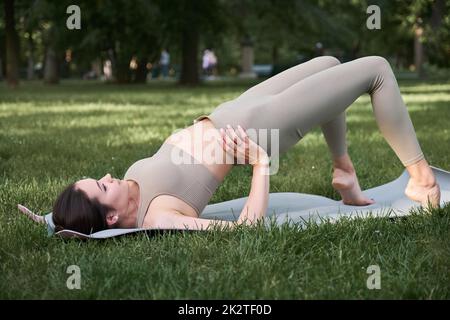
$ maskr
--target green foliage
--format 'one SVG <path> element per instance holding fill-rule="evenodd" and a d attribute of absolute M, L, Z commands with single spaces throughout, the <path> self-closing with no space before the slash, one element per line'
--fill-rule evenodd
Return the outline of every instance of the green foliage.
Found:
<path fill-rule="evenodd" d="M 73 2 L 69 0 L 54 1 L 48 0 L 16 0 L 16 20 L 21 42 L 21 60 L 23 70 L 29 56 L 34 56 L 34 61 L 43 64 L 46 47 L 53 47 L 62 61 L 65 49 L 71 49 L 73 53 L 71 68 L 78 76 L 90 69 L 92 61 L 113 60 L 113 72 L 119 82 L 144 82 L 147 62 L 157 63 L 162 47 L 168 48 L 174 68 L 180 71 L 182 62 L 186 55 L 182 52 L 190 45 L 196 47 L 187 64 L 192 65 L 200 58 L 202 49 L 212 46 L 219 58 L 219 71 L 223 74 L 229 72 L 232 67 L 238 73 L 241 63 L 241 42 L 251 40 L 254 46 L 255 63 L 272 64 L 278 69 L 316 55 L 315 44 L 321 41 L 327 54 L 332 54 L 345 61 L 366 55 L 379 55 L 395 58 L 399 67 L 407 68 L 414 63 L 414 28 L 421 27 L 425 30 L 421 39 L 424 45 L 428 63 L 440 67 L 449 67 L 450 37 L 450 0 L 354 0 L 350 1 L 318 0 L 184 0 L 126 1 L 81 0 L 76 3 L 81 7 L 82 29 L 74 31 L 66 29 L 66 8 Z M 366 28 L 367 7 L 372 4 L 381 7 L 381 30 L 370 30 Z M 199 36 L 198 43 L 185 39 L 187 30 L 196 30 Z M 138 59 L 139 70 L 130 70 L 129 63 L 132 58 Z M 4 39 L 2 19 L 0 19 L 0 40 Z M 0 55 L 4 56 L 4 49 L 0 45 Z"/>

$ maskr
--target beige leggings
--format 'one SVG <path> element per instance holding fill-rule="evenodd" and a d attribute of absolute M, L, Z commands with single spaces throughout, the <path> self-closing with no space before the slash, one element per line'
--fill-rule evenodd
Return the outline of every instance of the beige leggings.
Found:
<path fill-rule="evenodd" d="M 402 99 L 396 79 L 387 60 L 379 56 L 368 56 L 341 64 L 338 59 L 330 56 L 321 56 L 293 67 L 270 78 L 249 89 L 237 98 L 220 105 L 208 116 L 217 127 L 224 127 L 228 124 L 235 126 L 239 124 L 247 129 L 254 128 L 279 129 L 279 153 L 283 153 L 298 142 L 308 132 L 319 124 L 331 153 L 335 158 L 347 153 L 345 110 L 359 97 L 365 93 L 370 93 L 373 110 L 377 124 L 383 136 L 401 161 L 404 166 L 413 164 L 424 158 L 406 107 Z M 266 151 L 271 155 L 270 142 Z"/>

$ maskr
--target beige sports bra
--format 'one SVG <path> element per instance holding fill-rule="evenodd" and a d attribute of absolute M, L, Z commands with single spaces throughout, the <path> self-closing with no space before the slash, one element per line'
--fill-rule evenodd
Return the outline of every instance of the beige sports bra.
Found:
<path fill-rule="evenodd" d="M 152 200 L 159 195 L 169 195 L 177 197 L 192 206 L 199 216 L 208 203 L 220 182 L 209 170 L 191 155 L 182 149 L 174 145 L 164 142 L 158 151 L 153 156 L 139 160 L 132 165 L 127 171 L 123 179 L 131 179 L 138 183 L 140 192 L 140 201 L 137 214 L 137 220 L 136 227 L 142 227 L 148 208 Z"/>

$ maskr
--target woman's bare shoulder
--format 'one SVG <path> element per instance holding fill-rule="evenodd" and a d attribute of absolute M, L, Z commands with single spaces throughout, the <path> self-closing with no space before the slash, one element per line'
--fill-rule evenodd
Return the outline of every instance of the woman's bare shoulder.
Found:
<path fill-rule="evenodd" d="M 222 227 L 231 227 L 234 225 L 232 222 L 228 221 L 205 219 L 191 216 L 187 215 L 173 209 L 169 209 L 166 207 L 161 207 L 159 208 L 153 208 L 150 212 L 148 211 L 143 224 L 143 228 L 173 229 L 205 230 L 212 225 L 217 224 Z"/>

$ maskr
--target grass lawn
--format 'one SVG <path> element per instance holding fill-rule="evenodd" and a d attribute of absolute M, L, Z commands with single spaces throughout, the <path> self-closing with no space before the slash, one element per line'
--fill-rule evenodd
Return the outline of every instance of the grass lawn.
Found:
<path fill-rule="evenodd" d="M 11 91 L 0 85 L 0 299 L 76 299 L 80 298 L 95 299 L 257 299 L 374 298 L 450 299 L 450 205 L 427 215 L 416 211 L 412 216 L 396 220 L 370 218 L 312 225 L 303 231 L 289 226 L 271 229 L 243 227 L 231 232 L 210 232 L 149 238 L 144 235 L 99 241 L 63 241 L 57 238 L 47 238 L 45 230 L 22 217 L 16 207 L 19 202 L 42 214 L 51 210 L 55 198 L 65 185 L 85 177 L 101 178 L 106 172 L 121 178 L 132 163 L 155 152 L 166 137 L 175 130 L 190 125 L 196 116 L 212 111 L 215 106 L 238 95 L 251 86 L 251 82 L 208 83 L 198 88 L 177 87 L 169 83 L 129 86 L 118 86 L 95 83 L 63 82 L 60 86 L 50 87 L 37 83 L 23 83 L 17 91 Z M 423 150 L 430 164 L 450 170 L 450 81 L 427 82 L 399 81 L 401 90 Z M 403 169 L 401 163 L 380 134 L 373 116 L 369 96 L 364 94 L 347 111 L 349 151 L 364 190 L 387 182 L 399 176 Z M 317 194 L 339 199 L 331 184 L 331 162 L 324 138 L 317 127 L 291 150 L 281 156 L 279 173 L 271 178 L 270 192 L 299 192 Z M 211 204 L 248 195 L 251 178 L 251 166 L 236 166 L 211 199 Z M 368 278 L 367 267 L 378 264 L 381 274 L 381 290 L 369 290 L 365 284 Z M 81 290 L 69 290 L 65 284 L 68 278 L 67 267 L 78 265 L 81 273 Z"/>

